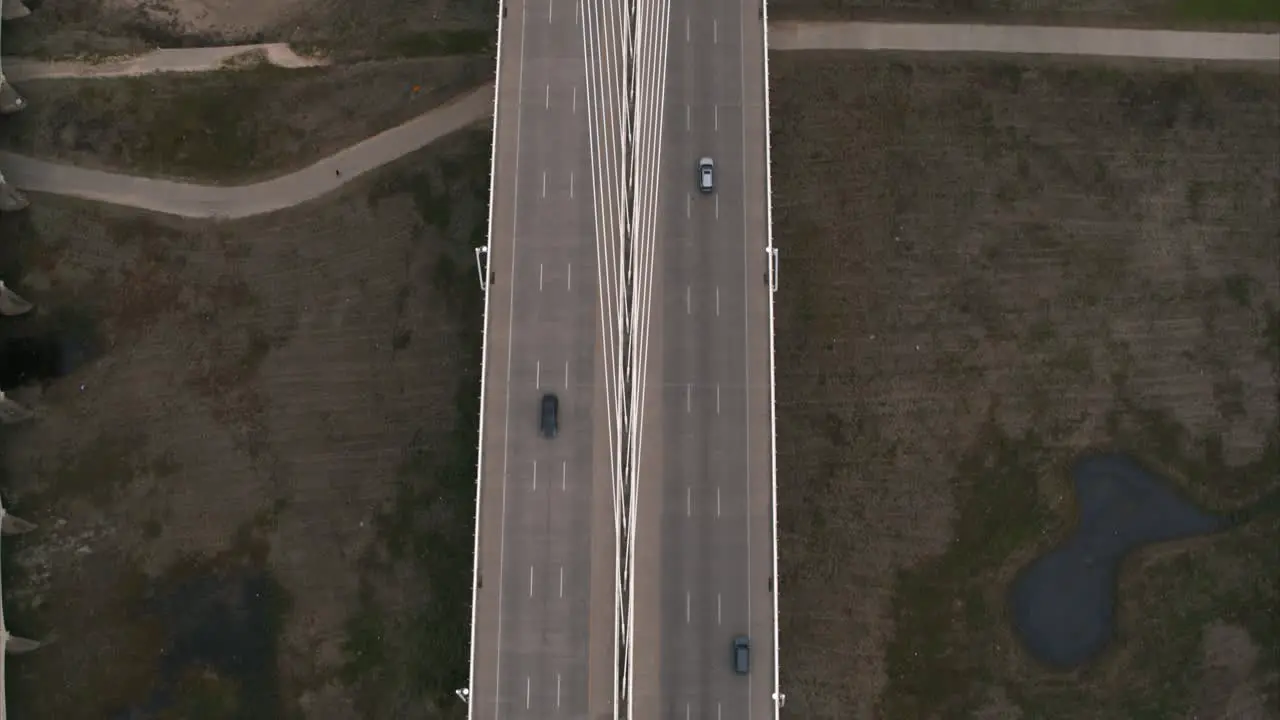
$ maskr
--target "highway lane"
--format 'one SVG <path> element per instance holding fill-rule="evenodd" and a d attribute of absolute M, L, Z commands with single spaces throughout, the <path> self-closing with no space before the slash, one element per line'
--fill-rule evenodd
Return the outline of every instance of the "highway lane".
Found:
<path fill-rule="evenodd" d="M 489 259 L 492 276 L 489 304 L 476 600 L 470 711 L 475 719 L 612 717 L 614 678 L 614 598 L 615 548 L 607 433 L 597 430 L 605 413 L 595 232 L 581 20 L 572 3 L 536 0 L 511 4 L 504 22 Z M 547 391 L 560 398 L 560 434 L 552 440 L 539 435 L 539 399 Z"/>
<path fill-rule="evenodd" d="M 763 41 L 755 4 L 732 0 L 675 0 L 671 9 L 660 178 L 661 184 L 648 397 L 642 479 L 649 481 L 640 499 L 641 539 L 661 546 L 655 555 L 638 557 L 638 575 L 654 585 L 637 594 L 636 717 L 740 719 L 772 717 L 774 681 L 771 581 L 771 528 L 767 286 L 764 278 L 767 237 L 763 100 Z M 731 642 L 739 633 L 751 636 L 753 668 L 746 678 L 732 672 Z M 716 188 L 712 195 L 697 192 L 696 163 L 702 155 L 715 160 Z M 645 637 L 646 624 L 657 629 L 657 638 Z M 656 663 L 641 662 L 644 655 L 657 657 Z"/>

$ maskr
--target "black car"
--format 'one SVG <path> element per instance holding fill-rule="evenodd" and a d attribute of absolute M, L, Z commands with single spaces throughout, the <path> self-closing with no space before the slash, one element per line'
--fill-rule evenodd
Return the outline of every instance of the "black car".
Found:
<path fill-rule="evenodd" d="M 555 438 L 558 432 L 558 399 L 556 395 L 548 393 L 543 395 L 540 406 L 540 430 L 542 435 L 547 438 Z"/>
<path fill-rule="evenodd" d="M 733 643 L 733 667 L 736 674 L 745 675 L 749 673 L 750 663 L 750 641 L 748 637 L 743 634 L 734 638 Z"/>

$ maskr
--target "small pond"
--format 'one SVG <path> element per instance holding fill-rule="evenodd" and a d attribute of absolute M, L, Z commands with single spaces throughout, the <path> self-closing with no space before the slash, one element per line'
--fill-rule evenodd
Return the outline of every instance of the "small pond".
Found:
<path fill-rule="evenodd" d="M 174 577 L 162 577 L 148 586 L 148 592 L 137 612 L 159 619 L 164 626 L 163 648 L 150 694 L 145 700 L 115 716 L 115 720 L 160 717 L 213 717 L 243 720 L 278 718 L 280 710 L 277 682 L 277 643 L 282 615 L 287 608 L 287 598 L 271 576 L 262 569 L 251 566 L 218 567 L 208 560 L 175 566 Z"/>
<path fill-rule="evenodd" d="M 1118 570 L 1124 556 L 1142 546 L 1216 532 L 1226 526 L 1228 520 L 1205 512 L 1183 498 L 1169 481 L 1150 472 L 1131 457 L 1119 454 L 1095 454 L 1080 458 L 1071 469 L 1079 511 L 1078 524 L 1065 541 L 1024 568 L 1010 587 L 1009 603 L 1015 631 L 1033 657 L 1052 668 L 1069 669 L 1083 665 L 1108 644 L 1113 636 Z"/>
<path fill-rule="evenodd" d="M 0 339 L 0 390 L 10 390 L 20 386 L 37 383 L 46 383 L 66 375 L 87 361 L 91 354 L 88 344 L 70 334 L 47 334 L 41 335 Z"/>

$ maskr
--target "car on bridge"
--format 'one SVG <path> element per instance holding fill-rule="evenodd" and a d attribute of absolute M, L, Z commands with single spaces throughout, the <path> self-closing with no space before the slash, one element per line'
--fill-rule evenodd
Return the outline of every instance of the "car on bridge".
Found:
<path fill-rule="evenodd" d="M 540 430 L 542 435 L 547 438 L 555 438 L 558 433 L 558 397 L 554 394 L 549 393 L 543 395 L 540 407 Z"/>
<path fill-rule="evenodd" d="M 750 665 L 750 641 L 748 637 L 744 635 L 739 635 L 733 639 L 733 667 L 736 674 L 745 675 L 749 673 Z"/>
<path fill-rule="evenodd" d="M 698 163 L 698 182 L 699 190 L 704 193 L 711 193 L 714 189 L 714 161 L 709 157 L 702 157 Z"/>

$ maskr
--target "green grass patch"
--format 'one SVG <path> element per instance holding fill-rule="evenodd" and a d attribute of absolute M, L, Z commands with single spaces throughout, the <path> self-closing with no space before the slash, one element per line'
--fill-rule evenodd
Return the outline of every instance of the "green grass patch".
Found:
<path fill-rule="evenodd" d="M 372 44 L 363 38 L 353 40 L 340 37 L 328 42 L 289 42 L 290 47 L 300 55 L 329 57 L 340 62 L 381 59 L 425 58 L 476 55 L 495 55 L 497 44 L 497 27 L 444 29 L 395 33 Z"/>
<path fill-rule="evenodd" d="M 1232 22 L 1263 22 L 1280 23 L 1280 3 L 1275 0 L 1178 0 L 1175 8 L 1180 19 Z"/>
<path fill-rule="evenodd" d="M 261 142 L 265 138 L 258 126 L 258 110 L 272 86 L 284 79 L 287 73 L 300 71 L 261 66 L 235 72 L 236 83 L 214 88 L 194 86 L 158 108 L 151 117 L 146 132 L 137 139 L 135 158 L 144 171 L 158 173 L 189 173 L 214 178 L 236 177 L 246 165 L 256 165 L 257 156 L 275 154 Z M 146 103 L 155 89 L 148 78 L 126 78 L 124 84 L 129 102 Z"/>
<path fill-rule="evenodd" d="M 1051 458 L 1037 437 L 1010 438 L 990 425 L 961 462 L 954 481 L 961 498 L 953 543 L 944 555 L 900 576 L 896 589 L 894 626 L 899 629 L 887 651 L 889 686 L 882 697 L 881 718 L 967 717 L 978 707 L 990 670 L 985 665 L 1004 619 L 1003 589 L 991 583 L 1013 552 L 1038 545 L 1056 522 L 1039 501 L 1036 479 Z"/>
<path fill-rule="evenodd" d="M 395 57 L 430 57 L 489 53 L 495 48 L 496 38 L 496 30 L 480 29 L 455 29 L 414 32 L 398 35 L 383 44 L 382 53 Z"/>
<path fill-rule="evenodd" d="M 382 667 L 386 659 L 386 648 L 387 636 L 392 630 L 377 607 L 367 582 L 361 582 L 359 610 L 348 619 L 345 626 L 345 638 L 343 642 L 344 662 L 339 673 L 340 679 L 345 683 L 350 684 Z"/>
<path fill-rule="evenodd" d="M 453 692 L 467 683 L 474 530 L 483 295 L 477 281 L 472 249 L 487 227 L 490 138 L 487 131 L 472 131 L 450 139 L 454 150 L 414 175 L 392 177 L 370 189 L 369 202 L 376 203 L 400 194 L 411 197 L 422 224 L 445 242 L 436 242 L 431 264 L 429 301 L 445 304 L 456 323 L 454 333 L 438 339 L 451 353 L 460 354 L 452 407 L 423 427 L 407 448 L 400 470 L 394 503 L 376 519 L 387 566 L 408 567 L 426 588 L 407 612 L 380 614 L 375 597 L 362 589 L 361 609 L 348 621 L 345 647 L 347 660 L 340 677 L 349 684 L 361 684 L 362 709 L 370 716 L 385 716 L 392 706 L 387 697 L 406 688 L 417 698 L 429 702 L 446 718 L 463 709 Z M 391 568 L 371 566 L 373 573 Z"/>

